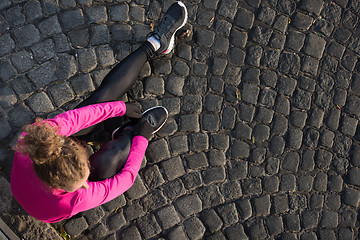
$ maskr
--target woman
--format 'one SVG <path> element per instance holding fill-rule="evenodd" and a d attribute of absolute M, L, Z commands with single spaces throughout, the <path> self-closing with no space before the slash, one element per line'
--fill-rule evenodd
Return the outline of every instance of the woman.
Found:
<path fill-rule="evenodd" d="M 145 43 L 112 69 L 92 95 L 74 109 L 58 115 L 54 119 L 38 120 L 34 124 L 26 126 L 18 141 L 13 163 L 11 175 L 11 187 L 14 197 L 30 215 L 42 221 L 52 223 L 66 219 L 78 213 L 95 207 L 114 199 L 132 186 L 138 172 L 147 147 L 149 138 L 165 123 L 167 116 L 166 110 L 161 107 L 156 107 L 142 114 L 135 105 L 113 100 L 122 96 L 134 83 L 139 73 L 146 61 L 156 55 L 168 54 L 173 50 L 176 31 L 185 25 L 187 18 L 187 11 L 185 5 L 179 1 L 169 7 L 157 29 L 152 33 Z M 126 127 L 113 134 L 113 139 L 102 146 L 98 152 L 90 156 L 90 160 L 84 148 L 70 136 L 74 135 L 79 136 L 87 134 L 92 131 L 95 125 L 109 118 L 123 116 L 139 119 L 134 126 Z M 89 176 L 98 181 L 89 181 Z"/>

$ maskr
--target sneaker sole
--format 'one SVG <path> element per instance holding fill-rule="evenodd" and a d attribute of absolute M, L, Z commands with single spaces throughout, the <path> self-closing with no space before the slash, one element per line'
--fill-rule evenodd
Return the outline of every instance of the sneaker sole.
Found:
<path fill-rule="evenodd" d="M 185 9 L 185 17 L 183 22 L 175 31 L 170 40 L 170 42 L 168 48 L 161 54 L 169 54 L 172 50 L 174 46 L 174 41 L 176 32 L 180 29 L 186 24 L 188 16 L 187 8 L 186 8 L 185 4 L 179 1 L 177 3 Z"/>
<path fill-rule="evenodd" d="M 165 107 L 161 106 L 166 112 L 166 117 L 164 122 L 155 130 L 154 130 L 152 134 L 154 134 L 159 131 L 166 122 L 168 118 L 168 111 Z M 157 108 L 160 106 L 154 106 L 156 107 L 152 107 L 143 112 L 142 115 L 143 115 L 147 112 L 155 108 Z"/>

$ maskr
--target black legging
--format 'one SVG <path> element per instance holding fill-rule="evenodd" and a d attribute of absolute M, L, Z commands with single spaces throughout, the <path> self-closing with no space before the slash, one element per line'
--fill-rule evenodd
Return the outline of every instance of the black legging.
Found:
<path fill-rule="evenodd" d="M 143 66 L 154 54 L 154 47 L 147 41 L 136 50 L 119 63 L 107 74 L 99 87 L 85 100 L 74 108 L 78 108 L 98 103 L 113 101 L 123 96 L 134 84 Z M 106 179 L 116 174 L 124 165 L 129 154 L 132 137 L 130 132 L 123 132 L 114 140 L 106 142 L 97 152 L 90 156 L 91 173 L 89 179 L 93 181 Z M 84 129 L 73 135 L 76 137 L 88 134 L 96 127 L 94 126 Z"/>

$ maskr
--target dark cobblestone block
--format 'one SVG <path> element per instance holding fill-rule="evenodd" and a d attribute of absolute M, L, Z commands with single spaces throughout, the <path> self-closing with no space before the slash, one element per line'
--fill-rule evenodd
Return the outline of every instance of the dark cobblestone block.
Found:
<path fill-rule="evenodd" d="M 161 209 L 156 212 L 156 215 L 162 228 L 165 229 L 171 228 L 173 226 L 180 222 L 180 218 L 179 218 L 178 214 L 175 209 L 174 206 L 167 206 Z"/>
<path fill-rule="evenodd" d="M 247 232 L 249 233 L 250 239 L 265 239 L 267 236 L 266 230 L 263 221 L 260 219 L 256 220 L 254 220 L 250 222 L 247 223 L 247 227 L 246 225 L 248 231 Z"/>
<path fill-rule="evenodd" d="M 327 189 L 327 174 L 322 172 L 318 172 L 314 180 L 314 186 L 313 186 L 315 190 L 321 192 L 325 192 Z"/>
<path fill-rule="evenodd" d="M 297 51 L 299 52 L 303 46 L 305 41 L 305 34 L 301 33 L 302 32 L 293 31 L 289 31 L 287 36 L 286 39 L 286 47 L 292 50 Z"/>
<path fill-rule="evenodd" d="M 242 141 L 237 140 L 236 139 L 231 147 L 231 156 L 234 158 L 246 158 L 248 157 L 250 152 L 250 148 L 248 144 Z"/>
<path fill-rule="evenodd" d="M 134 199 L 138 199 L 145 195 L 147 192 L 147 190 L 143 182 L 139 176 L 139 174 L 136 178 L 134 183 L 129 190 L 125 193 L 127 197 L 131 200 Z"/>
<path fill-rule="evenodd" d="M 338 237 L 340 239 L 354 239 L 354 233 L 350 230 L 345 228 L 341 228 L 340 230 L 339 228 Z"/>
<path fill-rule="evenodd" d="M 315 228 L 317 226 L 319 219 L 319 213 L 317 211 L 311 210 L 306 210 L 301 213 L 302 220 L 302 224 L 303 228 L 308 229 Z"/>
<path fill-rule="evenodd" d="M 267 45 L 273 32 L 273 30 L 269 28 L 257 25 L 253 28 L 250 36 L 251 36 L 250 40 L 256 43 L 262 44 L 263 45 Z"/>
<path fill-rule="evenodd" d="M 21 47 L 27 47 L 40 40 L 40 33 L 38 29 L 32 24 L 31 24 L 18 28 L 17 27 L 14 31 L 15 38 L 19 43 Z"/>
<path fill-rule="evenodd" d="M 182 96 L 183 94 L 184 81 L 185 81 L 183 77 L 179 77 L 174 75 L 168 78 L 166 82 L 166 91 L 176 96 Z"/>
<path fill-rule="evenodd" d="M 146 79 L 145 83 L 145 87 L 144 89 L 146 93 L 156 95 L 160 95 L 164 94 L 165 90 L 164 84 L 164 80 L 162 77 L 154 75 L 153 75 Z"/>
<path fill-rule="evenodd" d="M 200 46 L 207 47 L 211 47 L 213 45 L 215 37 L 215 33 L 213 31 L 202 29 L 198 29 L 196 32 L 196 41 Z"/>
<path fill-rule="evenodd" d="M 335 81 L 336 85 L 341 88 L 346 88 L 346 90 L 349 86 L 351 75 L 351 73 L 347 71 L 343 70 L 339 70 L 336 74 Z"/>
<path fill-rule="evenodd" d="M 239 103 L 239 115 L 240 119 L 247 122 L 251 122 L 254 117 L 255 109 L 255 107 L 241 103 L 240 105 Z"/>
<path fill-rule="evenodd" d="M 78 58 L 80 69 L 83 72 L 89 72 L 94 69 L 95 69 L 97 65 L 97 61 L 96 56 L 94 49 L 79 49 L 78 52 Z"/>
<path fill-rule="evenodd" d="M 301 145 L 302 145 L 303 133 L 301 130 L 295 129 L 290 129 L 288 130 L 287 139 L 287 147 L 289 148 L 296 149 L 300 149 Z"/>
<path fill-rule="evenodd" d="M 242 100 L 248 103 L 255 104 L 257 104 L 257 101 L 260 90 L 259 87 L 253 84 L 244 83 L 242 86 L 241 91 L 241 96 Z"/>
<path fill-rule="evenodd" d="M 229 177 L 231 180 L 240 179 L 245 179 L 246 176 L 248 172 L 248 165 L 247 161 L 238 160 L 234 160 L 230 162 L 230 165 L 228 171 Z"/>
<path fill-rule="evenodd" d="M 359 205 L 360 201 L 360 191 L 351 188 L 345 187 L 344 191 L 343 192 L 342 199 L 345 204 L 356 208 Z"/>
<path fill-rule="evenodd" d="M 259 11 L 257 16 L 256 17 L 258 20 L 263 22 L 267 24 L 267 25 L 271 25 L 274 20 L 276 13 L 277 12 L 268 7 L 261 7 Z"/>
<path fill-rule="evenodd" d="M 236 123 L 235 132 L 235 137 L 241 139 L 246 139 L 250 140 L 251 138 L 252 130 L 249 126 L 244 123 L 240 122 L 238 122 Z"/>
<path fill-rule="evenodd" d="M 248 196 L 260 195 L 262 193 L 261 180 L 257 178 L 252 178 L 254 179 L 244 179 L 241 184 L 243 192 L 243 195 Z"/>
<path fill-rule="evenodd" d="M 184 195 L 186 192 L 184 185 L 180 179 L 175 179 L 175 180 L 168 183 L 164 185 L 164 192 L 167 197 L 168 198 L 172 200 L 179 197 L 180 196 Z"/>
<path fill-rule="evenodd" d="M 203 171 L 203 179 L 204 183 L 208 185 L 224 181 L 226 176 L 225 171 L 226 170 L 222 167 L 215 167 L 213 168 L 209 168 Z"/>
<path fill-rule="evenodd" d="M 333 155 L 333 154 L 325 150 L 321 149 L 318 149 L 316 153 L 316 157 L 315 161 L 316 165 L 319 169 L 328 170 L 332 161 Z"/>
<path fill-rule="evenodd" d="M 278 173 L 279 169 L 280 162 L 278 158 L 270 157 L 271 158 L 267 158 L 266 162 L 266 166 L 265 168 L 266 172 L 268 175 L 272 175 Z"/>
<path fill-rule="evenodd" d="M 264 148 L 255 148 L 257 149 L 252 149 L 251 154 L 250 160 L 254 163 L 256 164 L 260 164 L 264 162 L 265 161 L 266 149 Z"/>
<path fill-rule="evenodd" d="M 203 94 L 206 92 L 207 86 L 207 79 L 205 78 L 193 77 L 191 77 L 187 79 L 185 87 L 188 92 L 188 93 L 193 94 L 199 94 L 197 95 Z"/>
<path fill-rule="evenodd" d="M 284 0 L 280 0 L 277 7 L 278 11 L 282 12 L 288 15 L 292 15 L 294 12 L 296 8 L 296 6 L 295 2 L 291 1 Z"/>
<path fill-rule="evenodd" d="M 161 228 L 158 224 L 154 216 L 155 215 L 149 214 L 145 216 L 138 219 L 137 220 L 138 225 L 141 233 L 145 238 L 150 238 L 155 236 L 161 232 Z"/>
<path fill-rule="evenodd" d="M 229 40 L 226 38 L 220 37 L 215 39 L 215 42 L 213 46 L 213 51 L 220 54 L 227 54 L 229 47 Z"/>
<path fill-rule="evenodd" d="M 133 38 L 131 30 L 131 27 L 128 25 L 112 25 L 110 29 L 112 39 L 116 41 L 128 41 L 132 39 Z"/>
<path fill-rule="evenodd" d="M 327 187 L 328 191 L 341 192 L 342 190 L 343 184 L 343 180 L 341 176 L 337 175 L 333 174 L 335 175 L 329 175 L 328 180 L 328 185 Z"/>
<path fill-rule="evenodd" d="M 209 141 L 208 135 L 205 133 L 195 133 L 191 134 L 191 141 L 190 146 L 192 151 L 202 151 L 208 149 Z"/>
<path fill-rule="evenodd" d="M 265 86 L 274 88 L 276 85 L 277 80 L 277 76 L 276 72 L 275 72 L 271 70 L 264 70 L 260 76 L 261 81 Z"/>
<path fill-rule="evenodd" d="M 330 128 L 334 130 L 336 130 L 338 128 L 339 124 L 340 114 L 340 110 L 338 109 L 335 109 L 331 110 L 328 114 L 328 116 L 326 120 L 326 125 Z"/>
<path fill-rule="evenodd" d="M 214 12 L 210 11 L 203 11 L 198 14 L 197 21 L 198 24 L 208 27 L 210 27 L 212 26 L 215 14 Z"/>
<path fill-rule="evenodd" d="M 283 219 L 284 219 L 285 227 L 285 229 L 292 232 L 296 232 L 300 231 L 300 219 L 298 214 L 288 214 L 290 215 L 285 215 Z"/>
<path fill-rule="evenodd" d="M 276 32 L 275 31 L 272 35 L 269 43 L 270 47 L 278 49 L 283 49 L 285 44 L 286 39 L 286 35 L 285 34 L 281 34 Z"/>
<path fill-rule="evenodd" d="M 278 89 L 278 93 L 291 96 L 295 90 L 296 86 L 297 83 L 295 79 L 283 76 L 280 76 L 278 80 L 277 87 Z"/>
<path fill-rule="evenodd" d="M 290 104 L 289 99 L 284 97 L 280 95 L 279 95 L 276 100 L 275 107 L 274 107 L 276 112 L 279 113 L 280 113 L 286 116 L 290 114 Z"/>
<path fill-rule="evenodd" d="M 215 24 L 215 28 L 216 32 L 221 34 L 225 36 L 225 37 L 229 37 L 232 26 L 232 24 L 225 20 L 216 20 Z"/>
<path fill-rule="evenodd" d="M 332 55 L 333 56 L 338 58 L 342 58 L 343 54 L 345 50 L 345 47 L 342 45 L 336 42 L 331 42 L 331 43 L 327 48 L 326 50 L 328 54 Z"/>
<path fill-rule="evenodd" d="M 63 12 L 60 17 L 62 23 L 64 28 L 67 29 L 72 29 L 76 28 L 85 24 L 84 17 L 83 13 L 81 9 L 75 9 L 73 10 L 68 10 Z"/>
<path fill-rule="evenodd" d="M 282 175 L 280 183 L 280 190 L 286 192 L 291 192 L 295 191 L 296 187 L 296 177 L 294 175 L 290 174 L 284 174 L 286 175 Z"/>
<path fill-rule="evenodd" d="M 204 226 L 200 220 L 196 217 L 192 217 L 184 221 L 184 224 L 185 230 L 190 239 L 201 239 L 203 236 L 206 230 Z"/>
<path fill-rule="evenodd" d="M 59 6 L 57 2 L 53 0 L 46 0 L 42 1 L 43 3 L 43 13 L 46 15 L 51 15 L 55 13 L 58 13 L 60 11 Z"/>
<path fill-rule="evenodd" d="M 224 223 L 224 225 L 231 225 L 238 222 L 239 218 L 236 208 L 235 203 L 229 203 L 231 204 L 224 205 L 217 208 L 217 211 Z"/>
<path fill-rule="evenodd" d="M 187 156 L 188 157 L 185 157 L 187 161 L 189 169 L 197 169 L 208 166 L 207 159 L 204 153 L 200 152 L 202 153 L 199 153 Z"/>
<path fill-rule="evenodd" d="M 104 68 L 115 64 L 115 60 L 113 51 L 111 47 L 107 45 L 103 46 L 101 46 L 96 48 L 96 53 L 98 60 L 98 62 L 99 66 L 104 67 Z"/>
<path fill-rule="evenodd" d="M 255 214 L 258 216 L 266 216 L 270 214 L 270 208 L 271 204 L 270 199 L 270 195 L 263 195 L 265 196 L 258 197 L 253 199 L 252 201 L 254 210 L 255 210 Z"/>
<path fill-rule="evenodd" d="M 141 236 L 139 231 L 135 226 L 131 226 L 121 231 L 121 235 L 120 233 L 121 238 L 125 238 L 140 240 L 141 238 Z"/>
<path fill-rule="evenodd" d="M 333 101 L 335 105 L 337 105 L 341 107 L 345 106 L 347 97 L 347 91 L 338 88 L 338 89 L 335 90 L 335 93 Z"/>
<path fill-rule="evenodd" d="M 56 63 L 56 68 L 55 75 L 56 75 L 58 80 L 64 80 L 68 79 L 74 75 L 77 71 L 77 66 L 76 61 L 74 57 L 70 55 L 60 55 L 62 56 L 58 56 Z"/>
<path fill-rule="evenodd" d="M 285 134 L 288 128 L 288 120 L 283 116 L 279 114 L 275 114 L 274 118 L 273 119 L 273 125 L 271 129 L 271 132 L 279 135 L 282 136 Z"/>
<path fill-rule="evenodd" d="M 242 192 L 240 184 L 236 181 L 230 181 L 232 182 L 227 182 L 222 185 L 221 190 L 222 193 L 225 199 L 229 200 L 230 199 L 237 199 L 242 196 Z"/>
<path fill-rule="evenodd" d="M 334 29 L 334 25 L 331 22 L 324 19 L 320 19 L 322 20 L 317 20 L 315 24 L 315 31 L 321 32 L 319 33 L 322 34 L 323 34 L 328 37 L 330 36 Z"/>
<path fill-rule="evenodd" d="M 207 65 L 203 63 L 198 62 L 194 62 L 193 65 L 193 73 L 197 76 L 205 77 L 208 69 L 208 65 Z"/>
<path fill-rule="evenodd" d="M 199 188 L 198 191 L 199 196 L 203 204 L 203 209 L 205 209 L 211 207 L 216 206 L 224 202 L 223 196 L 221 194 L 217 186 L 213 185 L 210 185 L 210 186 Z"/>
<path fill-rule="evenodd" d="M 279 66 L 279 70 L 284 73 L 286 74 L 297 75 L 300 70 L 300 57 L 296 54 L 295 53 L 283 52 L 280 57 Z"/>
<path fill-rule="evenodd" d="M 88 225 L 84 217 L 79 217 L 77 218 L 73 218 L 67 222 L 64 226 L 64 227 L 66 231 L 69 235 L 74 237 L 79 235 L 85 230 L 88 228 Z"/>
<path fill-rule="evenodd" d="M 53 41 L 49 39 L 37 44 L 31 48 L 34 58 L 37 62 L 42 63 L 48 60 L 53 58 L 55 56 L 54 43 L 52 42 Z"/>
<path fill-rule="evenodd" d="M 95 89 L 94 84 L 93 86 L 92 80 L 90 74 L 82 74 L 84 75 L 80 75 L 72 79 L 71 78 L 70 84 L 74 91 L 76 95 L 82 95 L 88 92 L 94 91 Z"/>
<path fill-rule="evenodd" d="M 53 37 L 53 38 L 55 46 L 55 51 L 59 53 L 66 52 L 70 50 L 70 46 L 68 40 L 64 34 L 59 34 L 54 36 Z"/>
<path fill-rule="evenodd" d="M 339 154 L 342 156 L 346 157 L 350 154 L 349 153 L 352 143 L 352 139 L 349 138 L 345 136 L 341 135 L 336 137 L 334 142 L 334 146 L 333 151 L 334 149 L 335 153 Z"/>
<path fill-rule="evenodd" d="M 247 42 L 248 36 L 246 32 L 239 31 L 233 28 L 231 32 L 230 37 L 231 44 L 235 45 L 237 47 L 244 48 Z"/>
<path fill-rule="evenodd" d="M 327 55 L 323 58 L 322 67 L 323 70 L 333 73 L 337 70 L 338 65 L 338 61 L 334 58 Z"/>
<path fill-rule="evenodd" d="M 340 216 L 340 221 L 339 226 L 346 227 L 354 227 L 356 222 L 357 217 L 357 213 L 351 209 L 349 209 L 341 211 Z"/>
<path fill-rule="evenodd" d="M 267 107 L 271 107 L 274 106 L 275 103 L 276 93 L 277 95 L 276 91 L 273 90 L 269 88 L 263 88 L 261 91 L 261 93 L 259 99 L 259 103 L 260 103 Z"/>
<path fill-rule="evenodd" d="M 4 10 L 4 15 L 7 21 L 10 25 L 14 27 L 17 26 L 21 25 L 25 23 L 26 19 L 25 15 L 22 12 L 22 8 L 19 6 L 15 6 L 11 8 L 5 11 Z"/>
<path fill-rule="evenodd" d="M 180 129 L 181 131 L 190 132 L 197 132 L 200 130 L 199 121 L 199 116 L 195 114 L 190 114 L 188 115 L 182 115 L 180 118 Z"/>
<path fill-rule="evenodd" d="M 173 69 L 175 73 L 181 76 L 185 76 L 184 77 L 189 75 L 190 70 L 186 62 L 179 60 L 177 60 L 173 65 Z"/>
<path fill-rule="evenodd" d="M 278 15 L 276 18 L 274 23 L 273 24 L 273 28 L 283 33 L 285 33 L 285 32 L 287 29 L 289 22 L 289 21 L 288 17 L 287 17 L 283 15 Z"/>
<path fill-rule="evenodd" d="M 26 102 L 29 106 L 35 113 L 40 114 L 48 112 L 55 109 L 49 98 L 44 92 L 41 92 L 34 95 L 33 95 L 26 100 Z"/>
<path fill-rule="evenodd" d="M 304 90 L 311 92 L 314 92 L 316 83 L 313 79 L 303 76 L 301 76 L 299 82 L 299 87 Z"/>
<path fill-rule="evenodd" d="M 306 38 L 305 45 L 303 49 L 304 53 L 319 59 L 322 57 L 325 48 L 326 42 L 326 41 L 320 37 L 314 34 L 308 34 Z"/>
<path fill-rule="evenodd" d="M 97 207 L 90 210 L 84 212 L 83 211 L 81 215 L 85 217 L 88 223 L 93 224 L 91 225 L 98 223 L 105 215 L 105 214 L 104 210 L 100 207 Z"/>
<path fill-rule="evenodd" d="M 261 65 L 265 67 L 273 68 L 273 69 L 277 68 L 279 60 L 280 55 L 280 51 L 276 50 L 267 50 L 269 51 L 265 51 L 263 58 L 261 60 Z"/>
<path fill-rule="evenodd" d="M 217 134 L 219 133 L 211 135 L 211 143 L 212 147 L 221 150 L 227 150 L 229 147 L 229 136 L 225 134 Z"/>
<path fill-rule="evenodd" d="M 201 213 L 201 217 L 200 215 L 202 221 L 208 230 L 212 233 L 213 233 L 219 230 L 223 226 L 223 222 L 213 209 L 209 209 L 211 210 L 205 210 Z"/>
<path fill-rule="evenodd" d="M 230 106 L 226 106 L 223 111 L 222 116 L 222 123 L 221 121 L 222 128 L 227 129 L 233 129 L 235 124 L 236 118 L 236 112 L 235 108 L 234 108 Z"/>
<path fill-rule="evenodd" d="M 319 223 L 321 227 L 326 227 L 333 228 L 337 227 L 338 223 L 338 214 L 335 212 L 327 211 L 323 211 L 322 216 Z"/>
<path fill-rule="evenodd" d="M 55 104 L 59 107 L 66 103 L 70 101 L 74 98 L 74 95 L 72 90 L 67 83 L 60 83 L 62 84 L 55 85 L 50 88 L 49 87 L 49 91 Z"/>
<path fill-rule="evenodd" d="M 286 155 L 282 164 L 282 168 L 293 172 L 295 173 L 297 172 L 300 160 L 300 157 L 298 153 L 294 152 L 290 152 L 287 154 Z"/>
<path fill-rule="evenodd" d="M 250 67 L 251 68 L 247 68 L 242 76 L 242 79 L 244 82 L 256 84 L 260 84 L 259 75 L 260 77 L 260 70 L 258 68 L 254 68 Z M 240 82 L 237 84 L 234 85 L 238 85 Z"/>
<path fill-rule="evenodd" d="M 161 163 L 162 168 L 167 179 L 171 181 L 185 174 L 185 172 L 183 164 L 180 157 L 174 157 Z"/>
<path fill-rule="evenodd" d="M 110 42 L 110 35 L 109 30 L 106 25 L 94 25 L 96 26 L 92 26 L 91 31 L 90 44 L 94 46 L 96 45 L 107 44 Z"/>
<path fill-rule="evenodd" d="M 145 20 L 145 9 L 141 7 L 137 6 L 132 6 L 130 10 L 130 17 L 135 21 L 140 22 L 144 22 Z M 147 3 L 146 5 L 148 5 Z"/>
<path fill-rule="evenodd" d="M 109 216 L 109 220 L 107 226 L 108 226 L 110 230 L 119 230 L 124 224 L 125 226 L 126 221 L 122 213 L 119 213 L 114 215 L 110 217 Z M 114 238 L 115 240 L 115 237 Z"/>
<path fill-rule="evenodd" d="M 236 65 L 237 66 L 243 66 L 244 64 L 245 56 L 246 56 L 245 52 L 241 49 L 239 48 L 234 47 L 230 48 L 230 62 Z"/>
<path fill-rule="evenodd" d="M 302 71 L 310 74 L 316 76 L 317 74 L 319 63 L 320 62 L 316 59 L 312 57 L 308 56 L 303 56 L 301 59 L 302 63 L 301 64 L 301 69 Z M 326 70 L 325 68 L 324 70 Z M 324 66 L 324 63 L 323 64 Z"/>
<path fill-rule="evenodd" d="M 304 1 L 303 1 L 300 7 L 301 8 L 310 13 L 312 13 L 316 15 L 319 15 L 323 7 L 323 1 L 321 0 L 309 1 L 311 0 L 306 0 Z"/>
<path fill-rule="evenodd" d="M 241 199 L 236 202 L 238 210 L 238 212 L 242 220 L 245 220 L 251 217 L 253 213 L 252 214 L 252 209 L 251 204 L 249 200 L 250 199 Z"/>
<path fill-rule="evenodd" d="M 160 140 L 153 141 L 150 143 L 147 151 L 147 155 L 150 161 L 150 162 L 154 163 L 159 162 L 165 159 L 170 157 L 170 153 L 168 149 L 168 145 L 164 139 L 158 139 Z"/>
<path fill-rule="evenodd" d="M 345 115 L 342 119 L 341 124 L 341 125 L 340 129 L 342 133 L 352 136 L 354 136 L 356 131 L 356 128 L 358 124 L 358 120 Z"/>
<path fill-rule="evenodd" d="M 319 82 L 320 87 L 325 91 L 327 91 L 331 90 L 334 84 L 334 80 L 333 80 L 332 76 L 326 73 L 321 73 L 319 76 L 318 80 Z"/>
<path fill-rule="evenodd" d="M 338 210 L 340 208 L 341 204 L 341 199 L 340 195 L 336 194 L 331 194 L 326 197 L 325 205 L 330 209 L 334 210 Z"/>
<path fill-rule="evenodd" d="M 256 121 L 261 122 L 267 124 L 271 123 L 272 119 L 273 119 L 274 111 L 268 109 L 264 107 L 260 106 L 261 107 L 258 107 L 255 119 Z"/>
<path fill-rule="evenodd" d="M 7 54 L 11 52 L 15 47 L 15 43 L 13 39 L 11 38 L 10 34 L 5 34 L 0 37 L 0 56 L 6 55 Z"/>
<path fill-rule="evenodd" d="M 212 94 L 210 94 L 206 96 L 205 101 L 205 105 L 208 111 L 213 112 L 220 112 L 221 106 L 222 106 L 223 98 L 219 96 Z"/>
<path fill-rule="evenodd" d="M 234 22 L 236 26 L 238 26 L 245 29 L 251 29 L 253 25 L 254 19 L 254 14 L 251 12 L 245 9 L 241 8 L 239 8 L 237 12 L 237 16 Z"/>
<path fill-rule="evenodd" d="M 302 128 L 305 126 L 306 121 L 307 117 L 307 113 L 306 112 L 298 111 L 292 111 L 290 115 L 290 118 L 291 124 L 297 127 Z"/>
<path fill-rule="evenodd" d="M 12 88 L 16 93 L 19 99 L 19 100 L 23 100 L 30 96 L 33 92 L 33 87 L 28 81 L 28 79 L 23 76 L 20 76 L 11 81 L 10 82 Z"/>
<path fill-rule="evenodd" d="M 350 184 L 352 185 L 359 186 L 360 184 L 358 181 L 360 180 L 360 169 L 356 167 L 352 167 L 348 172 L 346 177 L 346 181 Z"/>
<path fill-rule="evenodd" d="M 312 188 L 313 184 L 313 177 L 310 175 L 305 175 L 303 176 L 299 176 L 297 179 L 297 186 L 299 191 L 304 192 L 310 192 Z"/>
<path fill-rule="evenodd" d="M 215 132 L 219 129 L 220 123 L 220 119 L 218 114 L 204 114 L 202 118 L 202 126 L 203 130 L 212 131 L 210 132 Z"/>
<path fill-rule="evenodd" d="M 144 173 L 144 179 L 147 185 L 150 189 L 154 189 L 159 186 L 163 184 L 165 182 L 160 172 L 159 168 L 155 165 L 146 169 Z"/>
<path fill-rule="evenodd" d="M 267 176 L 265 177 L 264 177 L 262 182 L 263 188 L 264 191 L 274 193 L 279 191 L 279 184 L 280 182 L 278 177 L 276 176 Z"/>
<path fill-rule="evenodd" d="M 269 217 L 265 219 L 267 230 L 268 228 L 269 233 L 271 236 L 280 234 L 284 230 L 282 218 L 279 216 L 269 216 Z"/>
<path fill-rule="evenodd" d="M 224 165 L 226 161 L 226 157 L 224 152 L 220 151 L 209 151 L 208 159 L 209 159 L 210 166 L 219 166 Z"/>
<path fill-rule="evenodd" d="M 298 29 L 302 31 L 306 31 L 310 28 L 314 21 L 314 20 L 311 16 L 304 14 L 300 12 L 297 12 L 294 17 L 293 22 L 292 20 L 292 25 Z"/>
<path fill-rule="evenodd" d="M 304 142 L 307 146 L 311 148 L 315 148 L 317 147 L 320 134 L 319 132 L 313 129 L 308 129 L 306 132 L 304 140 Z"/>
<path fill-rule="evenodd" d="M 32 112 L 23 104 L 18 104 L 13 110 L 9 112 L 9 122 L 14 126 L 17 128 L 19 128 L 23 126 L 23 125 L 32 121 L 35 116 L 33 112 Z"/>
<path fill-rule="evenodd" d="M 126 3 L 124 4 L 115 5 L 109 8 L 109 14 L 110 20 L 115 22 L 128 21 L 129 19 L 129 7 Z"/>

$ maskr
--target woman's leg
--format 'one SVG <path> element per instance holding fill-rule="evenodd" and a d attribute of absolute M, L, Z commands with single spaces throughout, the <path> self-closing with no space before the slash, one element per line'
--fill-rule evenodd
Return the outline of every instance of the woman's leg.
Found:
<path fill-rule="evenodd" d="M 154 49 L 151 43 L 146 40 L 139 48 L 128 56 L 122 61 L 115 66 L 105 77 L 101 84 L 88 98 L 76 106 L 75 108 L 78 108 L 93 104 L 110 101 L 113 101 L 121 97 L 132 87 L 136 80 L 142 68 L 148 59 L 150 59 L 154 54 Z M 91 127 L 84 129 L 73 135 L 74 136 L 80 136 L 85 135 L 91 132 L 96 126 L 91 126 Z"/>
<path fill-rule="evenodd" d="M 122 96 L 132 87 L 136 80 L 142 68 L 148 59 L 152 57 L 154 53 L 154 49 L 152 45 L 146 40 L 137 50 L 132 53 L 122 61 L 115 66 L 105 77 L 101 84 L 88 98 L 75 107 L 78 108 L 93 104 L 110 101 L 113 101 Z"/>

